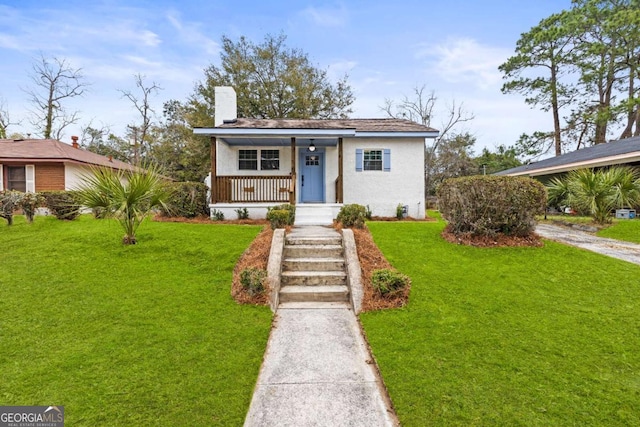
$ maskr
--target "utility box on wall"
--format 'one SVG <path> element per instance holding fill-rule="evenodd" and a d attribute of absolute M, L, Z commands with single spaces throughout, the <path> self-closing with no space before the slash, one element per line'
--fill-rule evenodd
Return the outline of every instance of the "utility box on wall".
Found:
<path fill-rule="evenodd" d="M 616 219 L 634 219 L 636 216 L 636 211 L 633 209 L 617 209 L 615 212 Z"/>

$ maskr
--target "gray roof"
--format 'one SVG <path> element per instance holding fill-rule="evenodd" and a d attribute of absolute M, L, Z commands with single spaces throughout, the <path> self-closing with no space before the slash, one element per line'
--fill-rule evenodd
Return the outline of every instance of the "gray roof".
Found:
<path fill-rule="evenodd" d="M 371 119 L 261 119 L 239 118 L 233 121 L 226 121 L 217 128 L 277 129 L 353 129 L 359 132 L 437 132 L 436 129 L 426 126 L 404 119 L 385 118 Z"/>
<path fill-rule="evenodd" d="M 632 137 L 607 143 L 595 145 L 558 156 L 499 172 L 495 175 L 529 175 L 533 176 L 544 175 L 568 171 L 574 169 L 629 163 L 633 162 L 640 161 L 640 137 Z"/>

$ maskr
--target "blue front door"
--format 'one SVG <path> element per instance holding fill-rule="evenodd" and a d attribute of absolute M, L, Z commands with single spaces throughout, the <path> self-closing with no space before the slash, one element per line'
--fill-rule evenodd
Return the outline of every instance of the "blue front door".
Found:
<path fill-rule="evenodd" d="M 300 186 L 301 190 L 300 201 L 303 203 L 324 203 L 324 152 L 311 152 L 305 151 L 300 153 Z"/>

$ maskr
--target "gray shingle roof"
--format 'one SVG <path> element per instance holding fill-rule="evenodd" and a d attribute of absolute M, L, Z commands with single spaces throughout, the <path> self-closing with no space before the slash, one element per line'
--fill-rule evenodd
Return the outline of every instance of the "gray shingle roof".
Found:
<path fill-rule="evenodd" d="M 271 129 L 354 129 L 359 132 L 437 132 L 437 130 L 405 119 L 382 118 L 376 119 L 264 119 L 259 119 L 239 118 L 232 122 L 226 122 L 219 126 L 219 128 L 230 128 Z"/>
<path fill-rule="evenodd" d="M 576 167 L 588 167 L 592 163 L 594 164 L 607 158 L 620 156 L 631 157 L 636 153 L 640 158 L 640 137 L 634 137 L 589 147 L 547 159 L 499 172 L 495 175 L 522 175 L 531 174 L 536 175 L 536 172 L 545 169 L 545 174 L 553 174 L 554 170 L 561 171 L 565 170 L 571 165 L 577 164 Z M 622 163 L 612 160 L 611 164 Z"/>

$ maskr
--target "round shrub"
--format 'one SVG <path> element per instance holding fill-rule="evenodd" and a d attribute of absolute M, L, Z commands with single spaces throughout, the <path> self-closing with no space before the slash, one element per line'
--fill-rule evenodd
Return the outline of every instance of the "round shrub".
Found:
<path fill-rule="evenodd" d="M 194 182 L 176 182 L 168 184 L 168 188 L 171 195 L 166 203 L 167 207 L 162 209 L 162 215 L 170 217 L 179 217 L 192 218 L 208 214 L 207 192 L 208 188 L 204 183 Z"/>
<path fill-rule="evenodd" d="M 36 212 L 37 208 L 43 206 L 45 202 L 44 197 L 39 193 L 24 193 L 19 203 L 19 205 L 23 212 L 28 223 L 32 223 Z"/>
<path fill-rule="evenodd" d="M 357 228 L 363 228 L 368 215 L 370 213 L 367 208 L 361 205 L 357 204 L 347 204 L 342 207 L 339 212 L 337 216 L 337 220 L 341 223 L 343 227 L 350 228 L 352 227 Z"/>
<path fill-rule="evenodd" d="M 546 206 L 547 196 L 545 187 L 539 182 L 533 179 L 524 177 L 492 176 L 472 176 L 446 180 L 438 189 L 439 206 L 442 215 L 449 223 L 450 230 L 455 234 L 470 233 L 474 235 L 481 235 L 492 236 L 499 233 L 517 236 L 526 236 L 533 232 L 535 225 L 535 215 L 542 214 Z"/>
<path fill-rule="evenodd" d="M 409 285 L 410 281 L 409 277 L 396 271 L 388 269 L 381 269 L 373 271 L 371 278 L 372 285 L 375 290 L 382 295 L 392 294 L 403 289 Z"/>
<path fill-rule="evenodd" d="M 81 207 L 78 201 L 78 196 L 76 191 L 52 191 L 50 192 L 43 192 L 42 194 L 45 200 L 45 204 L 46 206 L 56 218 L 63 220 L 73 220 L 79 216 Z"/>
<path fill-rule="evenodd" d="M 289 225 L 293 225 L 295 221 L 295 206 L 290 204 L 283 204 L 268 208 L 266 219 L 270 221 L 272 229 L 283 228 Z"/>
<path fill-rule="evenodd" d="M 0 191 L 0 217 L 6 220 L 9 226 L 13 224 L 13 214 L 15 210 L 19 207 L 24 194 L 20 192 L 16 191 L 8 191 Z"/>
<path fill-rule="evenodd" d="M 265 289 L 264 284 L 267 274 L 265 270 L 257 268 L 248 268 L 241 271 L 240 276 L 240 282 L 243 288 L 251 295 L 256 295 L 262 293 Z"/>

